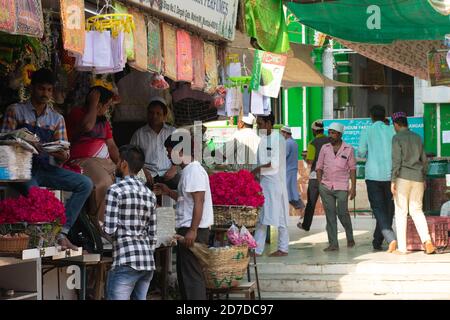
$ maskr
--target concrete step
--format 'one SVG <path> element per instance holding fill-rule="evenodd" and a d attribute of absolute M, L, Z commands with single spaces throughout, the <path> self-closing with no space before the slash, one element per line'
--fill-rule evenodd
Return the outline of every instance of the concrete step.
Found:
<path fill-rule="evenodd" d="M 412 275 L 419 275 L 423 274 L 425 270 L 430 273 L 437 275 L 446 275 L 450 274 L 450 262 L 407 262 L 403 261 L 391 262 L 380 262 L 366 261 L 368 262 L 350 263 L 311 264 L 295 264 L 258 262 L 257 266 L 259 274 L 333 274 L 341 275 L 354 274 L 392 274 L 401 275 L 405 274 Z"/>
<path fill-rule="evenodd" d="M 298 274 L 260 274 L 259 278 L 261 290 L 267 292 L 288 292 L 292 293 L 315 292 L 344 293 L 392 294 L 405 293 L 450 293 L 450 275 L 437 275 L 433 274 L 421 275 L 395 275 L 387 274 L 365 275 L 352 274 L 344 275 L 320 275 L 308 274 L 304 275 Z"/>
<path fill-rule="evenodd" d="M 362 293 L 343 293 L 321 292 L 262 292 L 262 299 L 265 300 L 450 300 L 450 293 L 388 293 L 384 294 Z"/>

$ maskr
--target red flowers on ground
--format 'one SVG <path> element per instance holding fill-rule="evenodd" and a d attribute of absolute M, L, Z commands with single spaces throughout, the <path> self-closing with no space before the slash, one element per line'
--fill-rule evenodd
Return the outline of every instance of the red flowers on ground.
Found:
<path fill-rule="evenodd" d="M 25 222 L 29 223 L 52 222 L 58 222 L 63 225 L 66 221 L 65 208 L 62 202 L 58 200 L 52 192 L 38 187 L 32 187 L 27 197 L 21 196 L 15 199 L 7 199 L 0 201 L 0 224 Z"/>
<path fill-rule="evenodd" d="M 264 198 L 260 184 L 255 179 L 253 175 L 248 170 L 241 170 L 238 172 L 221 172 L 210 175 L 210 183 L 213 205 L 231 205 L 238 206 L 261 207 L 264 203 Z"/>

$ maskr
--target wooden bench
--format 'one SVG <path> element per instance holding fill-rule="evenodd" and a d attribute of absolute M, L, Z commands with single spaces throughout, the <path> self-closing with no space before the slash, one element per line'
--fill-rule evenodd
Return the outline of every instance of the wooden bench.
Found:
<path fill-rule="evenodd" d="M 217 299 L 219 299 L 221 294 L 225 294 L 226 295 L 226 299 L 229 299 L 229 295 L 232 294 L 243 294 L 246 300 L 255 300 L 256 296 L 255 291 L 257 287 L 256 285 L 256 281 L 252 281 L 250 282 L 243 282 L 238 285 L 240 286 L 229 288 L 207 289 L 207 296 L 209 300 L 213 300 L 215 294 Z"/>

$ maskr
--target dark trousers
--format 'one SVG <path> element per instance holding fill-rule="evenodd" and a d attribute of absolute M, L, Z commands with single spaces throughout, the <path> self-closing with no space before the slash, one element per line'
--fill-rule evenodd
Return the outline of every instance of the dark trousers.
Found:
<path fill-rule="evenodd" d="M 177 276 L 182 300 L 206 300 L 206 285 L 201 265 L 196 257 L 191 250 L 180 243 L 178 243 L 177 250 Z M 199 228 L 197 232 L 197 237 L 196 242 L 202 243 L 208 245 L 209 233 L 209 229 L 201 229 Z M 177 229 L 177 234 L 185 236 L 189 228 L 183 228 L 185 227 Z"/>
<path fill-rule="evenodd" d="M 391 191 L 391 181 L 380 181 L 366 180 L 367 192 L 371 208 L 376 220 L 376 227 L 373 236 L 373 247 L 381 247 L 384 238 L 388 244 L 397 238 L 392 228 L 392 225 L 395 209 L 393 198 Z"/>
<path fill-rule="evenodd" d="M 316 204 L 318 200 L 319 196 L 319 183 L 317 179 L 310 179 L 308 183 L 307 196 L 307 202 L 305 210 L 304 217 L 302 224 L 303 229 L 308 230 L 310 229 L 312 222 L 315 210 Z"/>

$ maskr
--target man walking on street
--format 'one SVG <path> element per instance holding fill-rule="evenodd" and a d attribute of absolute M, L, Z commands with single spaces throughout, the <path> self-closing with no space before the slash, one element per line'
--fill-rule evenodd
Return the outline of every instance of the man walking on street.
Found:
<path fill-rule="evenodd" d="M 425 248 L 425 253 L 430 254 L 435 253 L 435 248 L 431 240 L 426 220 L 422 209 L 425 184 L 425 178 L 427 171 L 427 161 L 421 137 L 408 129 L 408 121 L 405 112 L 397 112 L 392 115 L 395 131 L 397 132 L 392 141 L 392 179 L 391 190 L 394 195 L 396 224 L 398 243 L 398 249 L 395 253 L 406 254 L 407 213 L 411 215 L 421 240 Z"/>
<path fill-rule="evenodd" d="M 319 184 L 319 190 L 323 205 L 325 210 L 327 223 L 326 228 L 328 237 L 329 245 L 324 251 L 335 251 L 339 250 L 337 223 L 336 215 L 346 231 L 347 247 L 352 248 L 355 244 L 353 233 L 351 219 L 348 210 L 348 199 L 353 200 L 356 195 L 356 164 L 353 147 L 342 141 L 342 137 L 344 130 L 344 125 L 337 123 L 332 123 L 328 131 L 330 139 L 330 143 L 324 145 L 321 149 L 317 163 L 317 177 Z M 349 178 L 351 178 L 351 187 L 349 192 Z"/>
<path fill-rule="evenodd" d="M 297 178 L 298 172 L 298 144 L 292 137 L 291 127 L 285 126 L 281 128 L 281 133 L 286 140 L 286 167 L 288 199 L 290 204 L 296 209 L 303 209 L 305 206 L 301 199 L 299 195 L 298 188 Z"/>
<path fill-rule="evenodd" d="M 376 227 L 373 236 L 373 249 L 380 252 L 382 249 L 383 238 L 389 245 L 388 252 L 393 252 L 397 246 L 396 236 L 392 228 L 392 224 L 394 213 L 394 204 L 390 186 L 392 165 L 392 139 L 395 133 L 393 128 L 384 124 L 385 116 L 385 110 L 383 106 L 375 105 L 370 110 L 371 117 L 373 124 L 362 132 L 359 144 L 358 155 L 361 158 L 367 158 L 365 169 L 365 176 L 368 196 L 372 211 L 376 219 Z"/>
<path fill-rule="evenodd" d="M 312 127 L 314 138 L 309 144 L 307 149 L 306 162 L 311 165 L 307 193 L 307 201 L 304 216 L 303 222 L 299 222 L 296 226 L 306 231 L 309 231 L 311 226 L 316 206 L 317 201 L 319 197 L 319 183 L 317 179 L 316 166 L 320 151 L 322 146 L 330 142 L 329 138 L 324 135 L 324 128 L 322 120 L 317 120 L 313 122 Z"/>

